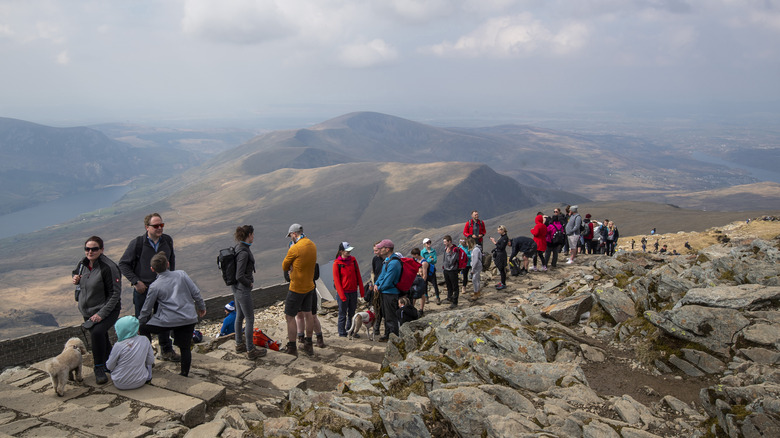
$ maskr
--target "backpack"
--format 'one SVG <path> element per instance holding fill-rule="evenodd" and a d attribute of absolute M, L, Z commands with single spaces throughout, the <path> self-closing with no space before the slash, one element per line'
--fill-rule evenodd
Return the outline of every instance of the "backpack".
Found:
<path fill-rule="evenodd" d="M 276 351 L 280 351 L 280 346 L 278 342 L 274 341 L 267 336 L 260 328 L 255 328 L 253 334 L 253 344 L 257 346 L 270 349 Z"/>
<path fill-rule="evenodd" d="M 422 277 L 418 275 L 415 279 L 411 287 L 409 292 L 412 299 L 419 299 L 427 293 L 427 282 Z"/>
<path fill-rule="evenodd" d="M 483 253 L 482 256 L 482 270 L 485 271 L 489 270 L 492 264 L 492 255 L 487 253 Z"/>
<path fill-rule="evenodd" d="M 515 257 L 514 257 L 509 260 L 510 274 L 512 276 L 516 276 L 520 275 L 521 269 L 519 260 Z"/>
<path fill-rule="evenodd" d="M 565 233 L 563 229 L 558 229 L 558 228 L 554 226 L 556 230 L 552 237 L 552 241 L 551 243 L 555 246 L 561 245 L 565 243 L 566 239 L 566 237 Z"/>
<path fill-rule="evenodd" d="M 408 292 L 413 284 L 421 264 L 412 258 L 394 256 L 392 258 L 400 261 L 402 266 L 402 271 L 399 280 L 394 286 L 401 292 Z"/>
<path fill-rule="evenodd" d="M 469 266 L 468 265 L 468 256 L 464 250 L 456 246 L 453 246 L 454 250 L 457 250 L 459 254 L 458 263 L 458 269 L 460 270 L 464 269 Z"/>
<path fill-rule="evenodd" d="M 235 251 L 235 247 L 231 247 L 220 250 L 217 259 L 217 266 L 221 271 L 223 280 L 227 286 L 231 286 L 237 284 L 236 273 L 237 266 L 236 261 L 237 252 Z"/>

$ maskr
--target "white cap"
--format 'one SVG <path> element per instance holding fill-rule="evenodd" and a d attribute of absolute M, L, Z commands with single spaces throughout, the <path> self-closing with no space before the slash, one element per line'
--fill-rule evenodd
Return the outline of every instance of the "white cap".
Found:
<path fill-rule="evenodd" d="M 430 242 L 432 241 L 428 238 L 424 238 L 423 240 L 423 244 L 425 244 L 429 242 Z"/>

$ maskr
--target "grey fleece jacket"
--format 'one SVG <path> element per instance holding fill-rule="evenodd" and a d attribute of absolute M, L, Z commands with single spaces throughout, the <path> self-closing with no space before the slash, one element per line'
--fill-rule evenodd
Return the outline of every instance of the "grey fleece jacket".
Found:
<path fill-rule="evenodd" d="M 78 307 L 81 314 L 87 319 L 97 313 L 103 320 L 116 308 L 121 308 L 121 274 L 117 265 L 102 253 L 91 270 L 87 268 L 89 260 L 84 258 L 81 263 L 83 267 L 81 271 L 80 288 L 78 299 Z M 74 270 L 73 275 L 79 274 L 79 270 Z"/>
<path fill-rule="evenodd" d="M 199 289 L 183 270 L 159 272 L 157 278 L 150 286 L 147 292 L 147 296 L 138 319 L 141 324 L 147 324 L 160 327 L 176 327 L 198 323 L 196 308 L 201 311 L 206 308 Z M 155 303 L 159 303 L 156 313 L 152 315 Z"/>

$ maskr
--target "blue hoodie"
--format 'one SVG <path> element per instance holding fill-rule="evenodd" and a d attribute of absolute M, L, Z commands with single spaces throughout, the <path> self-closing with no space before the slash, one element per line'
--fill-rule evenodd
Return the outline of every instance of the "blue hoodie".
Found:
<path fill-rule="evenodd" d="M 400 281 L 402 270 L 402 262 L 394 255 L 392 255 L 385 259 L 382 270 L 377 278 L 376 277 L 375 283 L 381 293 L 395 295 L 399 295 L 399 291 L 395 285 Z"/>

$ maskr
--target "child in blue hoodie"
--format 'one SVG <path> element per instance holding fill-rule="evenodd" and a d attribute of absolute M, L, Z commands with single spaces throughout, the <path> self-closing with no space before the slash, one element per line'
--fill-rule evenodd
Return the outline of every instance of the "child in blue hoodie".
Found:
<path fill-rule="evenodd" d="M 232 301 L 225 305 L 225 310 L 226 316 L 223 321 L 219 336 L 224 336 L 235 333 L 235 329 L 236 309 L 234 301 Z"/>
<path fill-rule="evenodd" d="M 155 358 L 151 343 L 147 337 L 138 335 L 140 323 L 134 316 L 125 316 L 116 321 L 114 328 L 117 334 L 118 341 L 113 347 L 106 364 L 107 369 L 111 371 L 111 380 L 116 388 L 124 390 L 139 388 L 152 379 L 152 368 Z"/>

